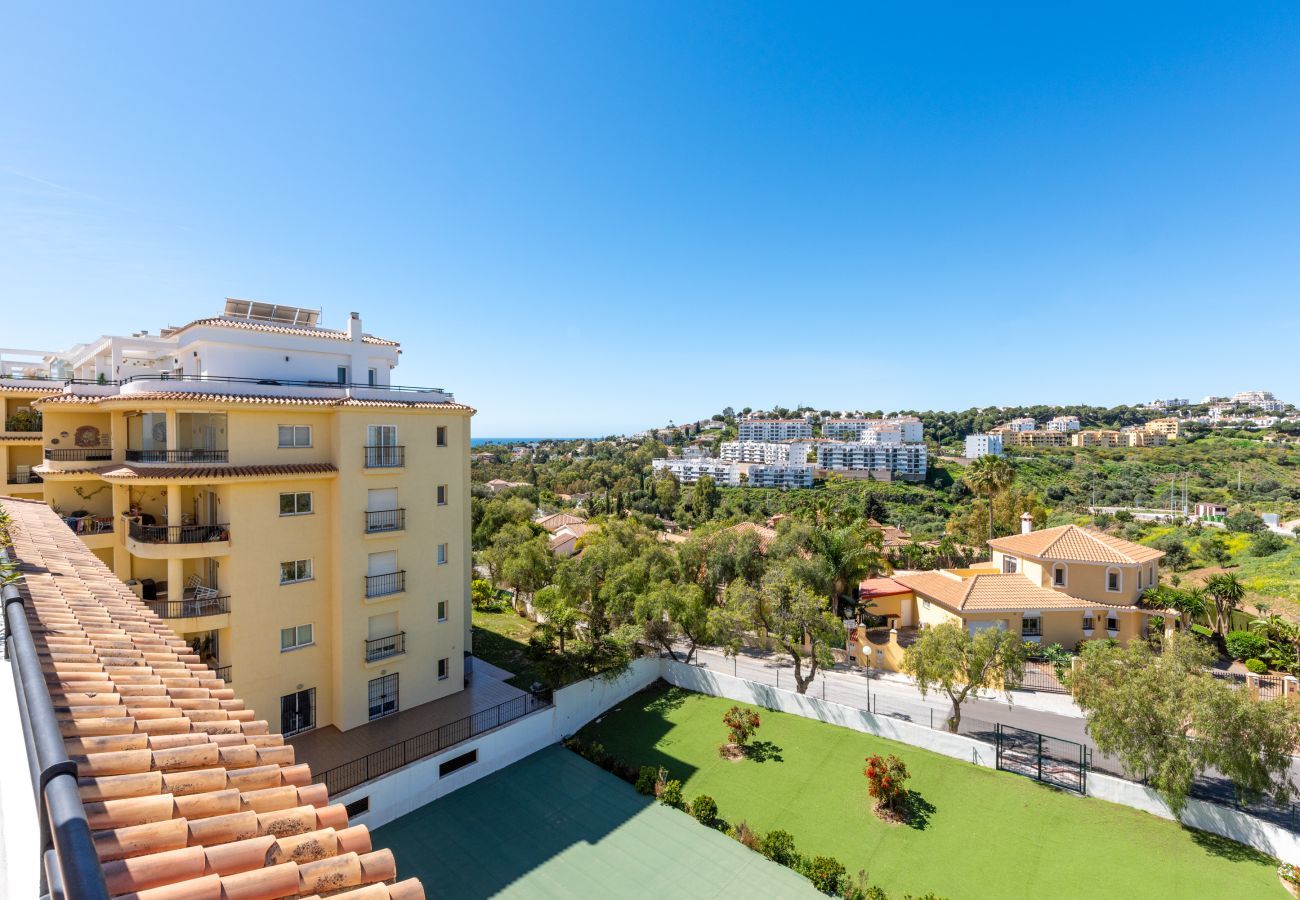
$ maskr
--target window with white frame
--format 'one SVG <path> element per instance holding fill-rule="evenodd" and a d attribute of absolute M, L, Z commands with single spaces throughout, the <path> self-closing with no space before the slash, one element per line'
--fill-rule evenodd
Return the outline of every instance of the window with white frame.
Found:
<path fill-rule="evenodd" d="M 448 501 L 448 485 L 444 484 L 439 484 L 436 489 L 436 505 L 441 506 L 447 505 Z"/>
<path fill-rule="evenodd" d="M 279 515 L 286 516 L 308 515 L 314 513 L 312 492 L 292 492 L 290 493 L 280 493 L 279 498 Z"/>
<path fill-rule="evenodd" d="M 1015 574 L 1018 570 L 1018 562 L 1017 558 L 1010 556 L 1004 556 L 1003 561 L 1003 573 L 1008 574 Z"/>
<path fill-rule="evenodd" d="M 280 572 L 280 583 L 284 585 L 308 581 L 313 578 L 313 563 L 312 559 L 297 560 L 282 562 Z"/>
<path fill-rule="evenodd" d="M 314 626 L 310 624 L 304 624 L 281 629 L 280 646 L 281 653 L 308 646 L 314 643 Z"/>
<path fill-rule="evenodd" d="M 1089 614 L 1083 616 L 1082 623 L 1082 627 L 1084 631 L 1092 631 L 1094 628 L 1094 617 Z"/>
<path fill-rule="evenodd" d="M 1119 629 L 1119 623 L 1117 617 L 1113 615 L 1108 615 L 1107 620 L 1107 629 L 1111 632 L 1117 632 Z"/>
<path fill-rule="evenodd" d="M 444 565 L 448 563 L 449 549 L 449 545 L 446 543 L 437 544 L 437 565 Z"/>
<path fill-rule="evenodd" d="M 444 622 L 447 620 L 447 601 L 443 600 L 439 600 L 437 603 L 437 621 Z"/>
<path fill-rule="evenodd" d="M 442 658 L 438 660 L 437 667 L 437 676 L 438 680 L 446 680 L 449 676 L 449 658 Z"/>
<path fill-rule="evenodd" d="M 1109 592 L 1120 592 L 1122 583 L 1122 574 L 1120 570 L 1115 568 L 1109 568 L 1106 574 L 1106 590 Z"/>
<path fill-rule="evenodd" d="M 310 448 L 312 444 L 312 427 L 308 425 L 279 425 L 278 430 L 278 448 Z"/>
<path fill-rule="evenodd" d="M 1022 636 L 1027 637 L 1041 637 L 1041 618 L 1038 616 L 1024 616 L 1022 619 Z"/>
<path fill-rule="evenodd" d="M 1064 587 L 1066 584 L 1066 567 L 1062 564 L 1056 564 L 1053 568 L 1053 586 L 1058 587 Z"/>

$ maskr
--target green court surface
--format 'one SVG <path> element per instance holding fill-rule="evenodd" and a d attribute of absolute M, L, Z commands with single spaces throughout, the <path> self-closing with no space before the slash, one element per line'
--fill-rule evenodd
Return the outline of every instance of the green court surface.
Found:
<path fill-rule="evenodd" d="M 994 771 L 887 740 L 792 715 L 762 710 L 758 755 L 736 762 L 720 758 L 717 747 L 727 739 L 721 716 L 734 702 L 659 686 L 632 697 L 580 732 L 581 739 L 598 741 L 626 764 L 663 766 L 683 783 L 686 799 L 707 793 L 716 799 L 720 817 L 732 823 L 744 820 L 755 830 L 786 829 L 805 855 L 835 855 L 852 874 L 863 870 L 892 897 L 933 892 L 950 900 L 1040 898 L 1269 898 L 1283 900 L 1287 896 L 1276 875 L 1276 860 L 1245 846 L 1120 805 L 1057 791 L 1010 773 Z M 885 824 L 872 813 L 863 773 L 865 755 L 896 753 L 909 767 L 922 812 L 913 826 Z"/>
<path fill-rule="evenodd" d="M 561 747 L 554 745 L 376 830 L 374 843 L 394 850 L 400 877 L 419 876 L 430 899 L 463 900 L 491 897 L 514 898 L 786 898 L 812 900 L 821 896 L 807 881 L 682 813 L 647 801 L 628 784 Z"/>

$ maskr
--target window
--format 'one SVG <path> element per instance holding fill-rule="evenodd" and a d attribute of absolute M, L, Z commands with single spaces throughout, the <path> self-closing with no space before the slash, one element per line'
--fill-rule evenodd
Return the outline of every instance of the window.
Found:
<path fill-rule="evenodd" d="M 438 680 L 446 680 L 449 676 L 449 658 L 442 658 L 438 660 L 437 667 L 437 676 Z"/>
<path fill-rule="evenodd" d="M 311 492 L 294 492 L 292 493 L 280 493 L 279 500 L 280 516 L 308 515 L 313 513 L 313 496 Z"/>
<path fill-rule="evenodd" d="M 443 484 L 436 487 L 436 505 L 443 506 L 447 505 L 448 489 L 447 485 Z"/>
<path fill-rule="evenodd" d="M 312 426 L 300 425 L 279 425 L 278 430 L 278 448 L 308 448 L 312 446 Z"/>
<path fill-rule="evenodd" d="M 441 447 L 447 447 L 447 426 L 437 426 L 436 431 L 436 446 Z"/>
<path fill-rule="evenodd" d="M 340 384 L 349 384 L 349 370 L 347 366 L 338 366 L 336 371 L 337 375 L 337 382 Z"/>
<path fill-rule="evenodd" d="M 439 778 L 444 777 L 456 771 L 477 761 L 477 749 L 459 755 L 440 764 L 439 769 Z"/>
<path fill-rule="evenodd" d="M 372 387 L 376 386 L 377 382 L 377 370 L 374 368 L 368 368 L 368 385 Z"/>
<path fill-rule="evenodd" d="M 315 724 L 314 714 L 315 702 L 315 688 L 301 690 L 281 697 L 281 732 L 285 735 L 292 735 L 313 728 Z"/>
<path fill-rule="evenodd" d="M 444 599 L 437 601 L 437 621 L 442 622 L 447 621 L 447 603 Z"/>
<path fill-rule="evenodd" d="M 345 812 L 350 820 L 369 811 L 369 798 L 368 795 L 345 805 Z"/>
<path fill-rule="evenodd" d="M 1119 570 L 1111 568 L 1107 570 L 1106 579 L 1106 590 L 1109 592 L 1119 592 L 1121 589 L 1121 574 Z"/>
<path fill-rule="evenodd" d="M 1016 573 L 1018 569 L 1018 562 L 1017 558 L 1009 556 L 1004 556 L 1003 561 L 1003 573 L 1010 574 Z"/>
<path fill-rule="evenodd" d="M 374 720 L 392 714 L 398 710 L 398 674 L 394 673 L 370 681 L 368 685 L 369 705 L 369 719 Z"/>
<path fill-rule="evenodd" d="M 1037 616 L 1025 616 L 1022 620 L 1022 636 L 1027 637 L 1041 637 L 1041 618 Z"/>
<path fill-rule="evenodd" d="M 448 553 L 449 545 L 446 543 L 442 543 L 437 546 L 437 565 L 445 565 L 448 560 Z"/>
<path fill-rule="evenodd" d="M 308 581 L 313 578 L 313 561 L 309 559 L 281 562 L 280 582 L 282 585 Z"/>
<path fill-rule="evenodd" d="M 1084 615 L 1082 625 L 1084 631 L 1091 632 L 1094 628 L 1094 617 L 1091 615 Z"/>
<path fill-rule="evenodd" d="M 1118 618 L 1113 615 L 1108 615 L 1107 620 L 1107 629 L 1111 632 L 1117 632 L 1119 628 Z"/>
<path fill-rule="evenodd" d="M 1053 567 L 1053 585 L 1056 587 L 1062 587 L 1066 585 L 1066 570 L 1065 566 L 1059 564 Z"/>
<path fill-rule="evenodd" d="M 306 624 L 281 629 L 281 653 L 314 644 L 314 625 Z"/>

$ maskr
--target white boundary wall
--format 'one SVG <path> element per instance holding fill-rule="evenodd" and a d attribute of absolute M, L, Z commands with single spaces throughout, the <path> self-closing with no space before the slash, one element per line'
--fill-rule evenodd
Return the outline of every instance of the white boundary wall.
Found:
<path fill-rule="evenodd" d="M 575 732 L 588 722 L 660 678 L 661 666 L 657 657 L 634 660 L 629 670 L 614 680 L 589 679 L 556 691 L 553 705 L 413 763 L 331 798 L 332 802 L 346 804 L 365 798 L 369 799 L 369 811 L 353 816 L 354 821 L 376 828 L 532 754 Z M 440 778 L 439 767 L 441 763 L 477 750 L 477 761 Z"/>
<path fill-rule="evenodd" d="M 332 798 L 334 802 L 347 804 L 368 796 L 369 811 L 353 817 L 374 829 L 511 764 L 579 730 L 584 725 L 660 678 L 684 689 L 796 715 L 882 737 L 987 768 L 995 768 L 995 749 L 989 744 L 929 727 L 753 682 L 669 659 L 644 658 L 635 661 L 617 680 L 589 679 L 556 691 L 553 705 Z M 1287 861 L 1300 861 L 1300 836 L 1232 808 L 1189 799 L 1180 819 L 1183 824 L 1235 840 Z M 1152 788 L 1092 771 L 1088 774 L 1088 796 L 1142 810 L 1167 819 L 1176 818 Z M 440 763 L 476 749 L 477 761 L 442 778 L 437 774 Z"/>

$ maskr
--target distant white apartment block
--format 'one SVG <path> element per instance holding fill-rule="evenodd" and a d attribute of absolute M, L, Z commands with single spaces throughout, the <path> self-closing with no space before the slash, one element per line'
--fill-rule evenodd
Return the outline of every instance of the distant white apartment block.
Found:
<path fill-rule="evenodd" d="M 1237 404 L 1255 405 L 1276 400 L 1272 392 L 1266 391 L 1242 391 L 1233 395 L 1232 401 Z"/>
<path fill-rule="evenodd" d="M 692 484 L 706 475 L 713 478 L 718 485 L 732 487 L 746 485 L 765 488 L 805 488 L 813 486 L 814 465 L 806 463 L 773 463 L 745 462 L 712 458 L 666 458 L 652 460 L 652 467 L 655 472 L 670 471 L 681 484 Z"/>
<path fill-rule="evenodd" d="M 895 444 L 863 441 L 848 442 L 825 442 L 817 446 L 818 467 L 827 470 L 854 470 L 887 471 L 909 480 L 923 479 L 927 471 L 927 446 L 921 442 Z"/>
<path fill-rule="evenodd" d="M 771 442 L 812 439 L 812 427 L 810 422 L 804 418 L 790 419 L 766 419 L 755 418 L 742 420 L 738 424 L 738 439 L 742 442 Z"/>
<path fill-rule="evenodd" d="M 682 458 L 657 458 L 651 461 L 653 472 L 670 471 L 681 484 L 692 484 L 706 475 L 712 477 L 720 485 L 732 485 L 735 469 L 735 463 L 714 458 L 700 457 L 684 457 Z"/>
<path fill-rule="evenodd" d="M 721 458 L 726 461 L 772 464 L 806 464 L 811 443 L 801 442 L 787 442 L 729 441 L 722 443 L 720 451 Z"/>
<path fill-rule="evenodd" d="M 1057 416 L 1049 420 L 1045 425 L 1045 429 L 1049 431 L 1062 432 L 1072 432 L 1081 430 L 1081 425 L 1079 417 L 1070 415 L 1072 416 Z"/>
<path fill-rule="evenodd" d="M 965 458 L 976 459 L 987 455 L 1001 456 L 1003 452 L 1002 436 L 998 434 L 973 434 L 965 436 Z"/>
<path fill-rule="evenodd" d="M 1171 398 L 1167 399 L 1159 399 L 1151 401 L 1144 406 L 1149 409 L 1171 409 L 1183 407 L 1190 405 L 1189 399 L 1185 398 Z"/>
<path fill-rule="evenodd" d="M 1037 430 L 1037 423 L 1033 418 L 1025 417 L 1020 417 L 1011 420 L 1001 427 L 1009 431 L 1016 432 L 1025 432 Z"/>
<path fill-rule="evenodd" d="M 899 435 L 899 441 L 907 443 L 923 441 L 923 425 L 919 418 L 912 416 L 897 416 L 889 418 L 835 418 L 827 419 L 822 422 L 822 432 L 825 437 L 844 440 L 859 441 L 872 432 L 896 431 Z"/>

